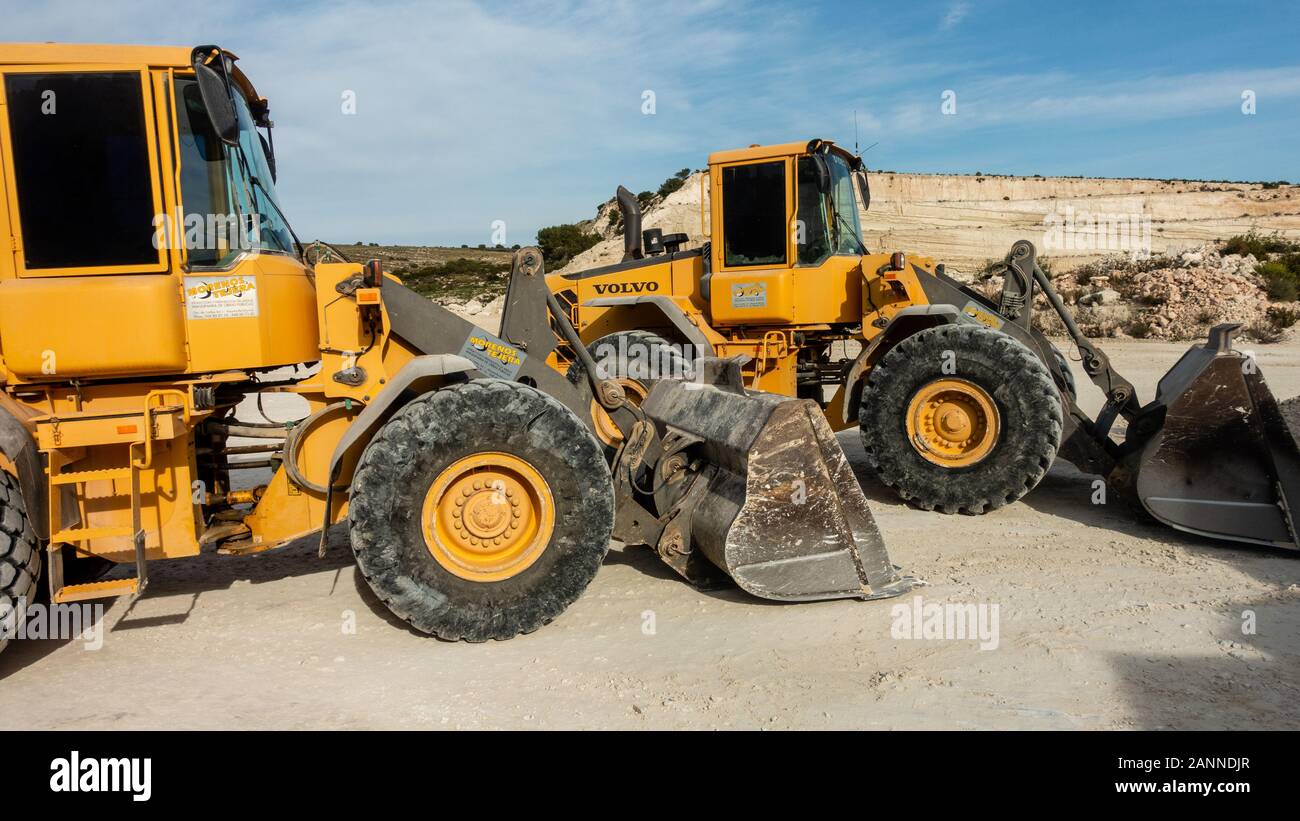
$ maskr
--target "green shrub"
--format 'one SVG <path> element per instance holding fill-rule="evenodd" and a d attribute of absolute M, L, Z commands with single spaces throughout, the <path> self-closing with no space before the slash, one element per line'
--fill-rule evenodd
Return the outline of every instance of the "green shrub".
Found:
<path fill-rule="evenodd" d="M 1287 306 L 1270 306 L 1266 311 L 1266 316 L 1269 323 L 1280 331 L 1287 329 L 1296 324 L 1300 319 L 1300 310 Z"/>
<path fill-rule="evenodd" d="M 1150 323 L 1142 320 L 1131 322 L 1126 329 L 1126 333 L 1130 336 L 1137 339 L 1145 339 L 1150 337 L 1154 329 Z"/>
<path fill-rule="evenodd" d="M 1300 252 L 1293 252 L 1282 255 L 1277 261 L 1283 265 L 1294 275 L 1300 279 Z"/>
<path fill-rule="evenodd" d="M 1300 251 L 1300 243 L 1288 240 L 1275 233 L 1269 236 L 1260 235 L 1253 230 L 1247 234 L 1233 236 L 1226 242 L 1222 253 L 1226 255 L 1253 255 L 1260 258 L 1273 253 L 1286 253 Z"/>
<path fill-rule="evenodd" d="M 538 244 L 542 251 L 545 265 L 548 270 L 555 270 L 568 263 L 572 258 L 600 242 L 601 238 L 598 234 L 582 230 L 579 226 L 572 224 L 563 224 L 539 229 L 537 233 Z"/>
<path fill-rule="evenodd" d="M 637 194 L 637 199 L 640 206 L 643 210 L 649 207 L 656 198 L 656 193 L 649 191 L 644 191 Z"/>
<path fill-rule="evenodd" d="M 424 296 L 453 297 L 459 299 L 468 299 L 478 297 L 494 297 L 504 292 L 510 266 L 504 263 L 457 257 L 444 263 L 423 267 L 405 274 L 403 278 L 406 285 Z"/>
<path fill-rule="evenodd" d="M 686 180 L 691 174 L 690 168 L 684 168 L 663 182 L 659 188 L 657 193 L 659 197 L 663 198 L 682 188 Z"/>
<path fill-rule="evenodd" d="M 1269 299 L 1278 302 L 1289 302 L 1297 300 L 1300 295 L 1300 278 L 1285 265 L 1281 262 L 1274 261 L 1263 263 L 1255 267 L 1255 271 L 1264 281 L 1264 287 Z"/>

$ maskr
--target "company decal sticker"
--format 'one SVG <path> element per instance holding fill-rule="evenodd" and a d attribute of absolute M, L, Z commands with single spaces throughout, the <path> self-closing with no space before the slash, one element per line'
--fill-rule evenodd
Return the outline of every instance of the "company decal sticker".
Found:
<path fill-rule="evenodd" d="M 481 329 L 475 328 L 470 333 L 458 354 L 473 363 L 476 369 L 488 377 L 513 380 L 518 372 L 526 356 L 523 352 L 499 338 Z"/>
<path fill-rule="evenodd" d="M 184 276 L 184 287 L 187 319 L 194 320 L 258 317 L 259 313 L 255 279 L 242 276 Z"/>
<path fill-rule="evenodd" d="M 731 285 L 731 307 L 736 308 L 761 308 L 767 306 L 767 283 L 736 283 Z"/>
<path fill-rule="evenodd" d="M 994 313 L 973 300 L 967 303 L 963 309 L 964 314 L 989 327 L 995 329 L 1001 329 L 1004 324 L 1004 320 Z"/>

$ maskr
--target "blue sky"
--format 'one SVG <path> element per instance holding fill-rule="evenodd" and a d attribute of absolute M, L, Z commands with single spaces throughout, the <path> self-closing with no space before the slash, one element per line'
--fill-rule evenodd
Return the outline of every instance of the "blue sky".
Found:
<path fill-rule="evenodd" d="M 492 2 L 395 0 L 273 3 L 235 0 L 197 4 L 88 0 L 35 4 L 0 0 L 3 40 L 179 44 L 218 42 L 241 56 L 241 65 L 272 103 L 283 203 L 301 237 L 331 240 L 452 244 L 490 242 L 493 221 L 505 221 L 508 243 L 531 243 L 537 227 L 589 217 L 619 183 L 644 191 L 682 167 L 700 168 L 711 150 L 819 136 L 852 145 L 855 109 L 868 168 L 901 171 L 1300 180 L 1300 3 L 1034 3 L 957 0 L 929 3 L 808 2 L 788 5 L 726 0 L 695 2 Z M 1255 94 L 1256 114 L 1242 114 L 1242 92 Z M 342 113 L 343 93 L 355 93 L 356 114 Z M 655 93 L 655 113 L 642 114 L 644 91 Z M 954 93 L 955 114 L 941 111 L 946 90 Z"/>

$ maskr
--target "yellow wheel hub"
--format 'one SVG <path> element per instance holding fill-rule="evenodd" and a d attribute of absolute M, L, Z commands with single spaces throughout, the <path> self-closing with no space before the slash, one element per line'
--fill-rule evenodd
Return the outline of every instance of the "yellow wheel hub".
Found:
<path fill-rule="evenodd" d="M 509 454 L 489 451 L 462 458 L 443 470 L 435 479 L 428 492 L 422 510 L 422 530 L 429 551 L 442 567 L 455 575 L 471 581 L 488 582 L 509 579 L 531 566 L 544 553 L 555 527 L 555 504 L 550 488 L 539 472 L 524 460 Z"/>
<path fill-rule="evenodd" d="M 1000 430 L 1000 419 L 996 403 L 984 389 L 970 381 L 954 378 L 931 381 L 914 394 L 907 411 L 906 425 L 909 438 L 914 448 L 929 461 L 944 467 L 957 468 L 976 464 L 991 452 L 998 441 Z"/>
<path fill-rule="evenodd" d="M 598 401 L 593 398 L 592 403 L 592 416 L 596 434 L 601 441 L 608 446 L 617 447 L 623 440 L 622 433 L 612 419 Z M 647 387 L 634 379 L 626 378 L 616 378 L 615 380 L 622 388 L 629 403 L 635 405 L 640 405 L 648 395 L 649 391 Z"/>

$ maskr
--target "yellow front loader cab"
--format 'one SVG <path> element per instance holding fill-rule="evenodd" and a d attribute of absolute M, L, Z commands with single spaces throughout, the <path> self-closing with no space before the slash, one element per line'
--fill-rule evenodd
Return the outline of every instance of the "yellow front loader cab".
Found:
<path fill-rule="evenodd" d="M 539 251 L 525 248 L 515 255 L 501 330 L 495 335 L 453 315 L 370 263 L 351 262 L 325 244 L 300 244 L 278 200 L 269 105 L 224 49 L 0 44 L 0 372 L 0 648 L 43 577 L 56 604 L 145 592 L 150 562 L 211 552 L 238 557 L 276 548 L 309 534 L 346 522 L 357 564 L 380 600 L 417 629 L 448 639 L 501 639 L 532 631 L 560 615 L 594 577 L 612 539 L 651 547 L 688 577 L 733 576 L 750 591 L 773 598 L 879 597 L 908 589 L 886 554 L 863 498 L 794 507 L 785 517 L 797 540 L 764 545 L 758 521 L 787 493 L 824 491 L 847 467 L 834 446 L 779 485 L 762 469 L 778 427 L 818 442 L 826 423 L 784 397 L 747 396 L 720 376 L 689 396 L 664 395 L 658 417 L 627 403 L 616 381 L 566 379 L 548 364 L 560 342 L 590 363 L 573 328 L 545 286 Z M 687 437 L 668 423 L 698 403 L 725 403 L 746 435 Z M 608 437 L 628 443 L 611 467 L 593 430 L 592 405 L 602 408 Z M 263 399 L 288 396 L 301 412 L 268 420 Z M 134 575 L 95 580 L 95 570 L 114 565 L 134 566 Z"/>
<path fill-rule="evenodd" d="M 857 215 L 871 203 L 868 176 L 859 158 L 828 141 L 816 140 L 717 152 L 708 159 L 707 196 L 701 198 L 702 247 L 688 248 L 686 235 L 642 230 L 637 199 L 620 187 L 625 253 L 619 264 L 550 275 L 548 284 L 602 370 L 600 376 L 618 380 L 630 398 L 647 397 L 660 381 L 687 372 L 698 354 L 735 359 L 744 387 L 816 402 L 834 430 L 858 424 L 869 466 L 904 499 L 925 509 L 977 514 L 1011 503 L 1033 489 L 1059 455 L 1138 498 L 1149 513 L 1174 527 L 1227 539 L 1297 547 L 1294 513 L 1300 503 L 1300 455 L 1254 362 L 1231 346 L 1232 327 L 1215 328 L 1207 345 L 1195 348 L 1163 379 L 1155 399 L 1146 404 L 1079 330 L 1039 266 L 1032 243 L 1018 242 L 1004 261 L 1005 285 L 996 300 L 947 276 L 943 265 L 923 256 L 866 249 Z M 1039 296 L 1061 317 L 1092 381 L 1103 391 L 1107 404 L 1095 421 L 1080 409 L 1066 358 L 1031 323 L 1032 307 Z M 562 347 L 553 366 L 574 374 L 581 369 L 572 349 Z M 1119 417 L 1129 423 L 1123 438 L 1110 433 Z M 618 443 L 605 435 L 607 451 Z"/>

